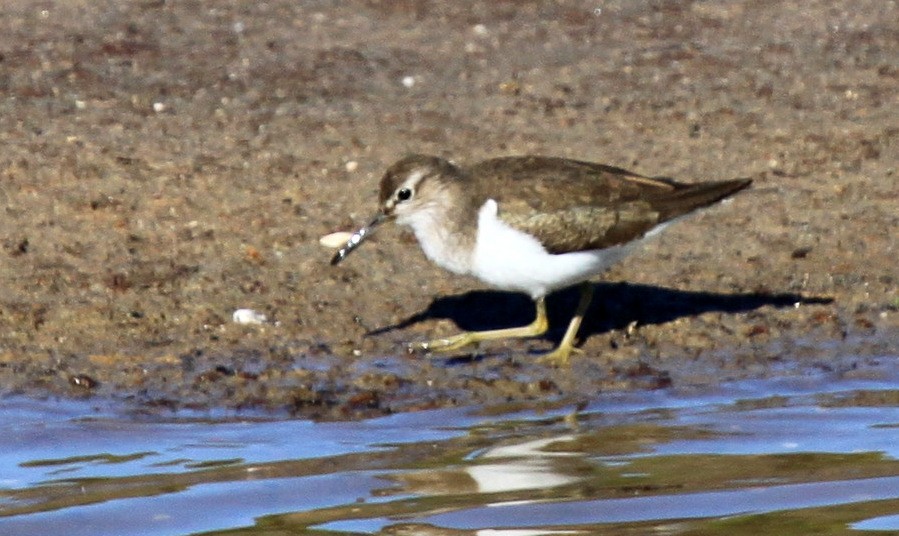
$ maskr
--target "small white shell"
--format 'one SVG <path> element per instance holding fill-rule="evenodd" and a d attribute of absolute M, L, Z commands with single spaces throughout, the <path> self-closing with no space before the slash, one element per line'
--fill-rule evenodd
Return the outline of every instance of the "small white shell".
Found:
<path fill-rule="evenodd" d="M 263 314 L 254 310 L 246 308 L 242 308 L 234 311 L 232 317 L 233 322 L 241 324 L 262 324 L 267 321 L 267 317 Z"/>
<path fill-rule="evenodd" d="M 352 233 L 346 232 L 334 232 L 320 238 L 319 243 L 323 246 L 330 248 L 339 248 L 344 246 L 352 236 Z"/>

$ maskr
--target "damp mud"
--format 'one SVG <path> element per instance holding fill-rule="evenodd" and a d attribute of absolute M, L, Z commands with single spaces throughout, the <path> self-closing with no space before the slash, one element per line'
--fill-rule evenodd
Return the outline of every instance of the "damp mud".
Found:
<path fill-rule="evenodd" d="M 414 0 L 395 2 L 36 2 L 12 0 L 0 8 L 0 393 L 118 400 L 148 412 L 211 408 L 249 409 L 328 420 L 470 404 L 551 405 L 591 400 L 599 392 L 665 388 L 710 389 L 724 381 L 830 374 L 839 379 L 876 380 L 895 368 L 899 347 L 899 39 L 896 2 L 726 2 L 654 1 L 445 3 Z M 576 292 L 566 290 L 548 298 L 551 332 L 543 339 L 491 343 L 471 352 L 448 356 L 409 355 L 405 345 L 469 329 L 489 329 L 530 323 L 534 305 L 524 296 L 494 291 L 430 265 L 409 233 L 386 224 L 339 267 L 328 265 L 335 251 L 319 244 L 320 237 L 366 224 L 376 209 L 378 178 L 389 164 L 412 152 L 437 154 L 464 164 L 504 154 L 542 154 L 590 160 L 689 182 L 749 177 L 754 186 L 728 202 L 680 223 L 597 280 L 595 296 L 570 368 L 543 366 L 535 358 L 558 342 L 576 304 Z"/>

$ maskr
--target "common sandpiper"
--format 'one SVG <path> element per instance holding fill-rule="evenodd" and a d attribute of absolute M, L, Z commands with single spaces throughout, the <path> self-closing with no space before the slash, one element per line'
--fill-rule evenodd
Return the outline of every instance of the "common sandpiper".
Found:
<path fill-rule="evenodd" d="M 331 260 L 333 266 L 342 261 L 382 223 L 391 220 L 411 228 L 428 260 L 454 273 L 472 275 L 493 288 L 527 293 L 536 302 L 536 320 L 523 327 L 471 332 L 411 345 L 414 349 L 446 353 L 487 340 L 541 336 L 549 329 L 544 298 L 552 292 L 580 283 L 580 300 L 573 317 L 559 345 L 541 359 L 557 365 L 567 364 L 583 317 L 592 299 L 593 287 L 589 279 L 607 269 L 641 244 L 680 218 L 722 200 L 749 186 L 751 179 L 741 179 L 689 184 L 662 177 L 647 177 L 617 167 L 557 157 L 517 156 L 489 159 L 465 168 L 433 155 L 409 155 L 390 166 L 380 181 L 379 210 L 372 220 L 353 235 Z"/>

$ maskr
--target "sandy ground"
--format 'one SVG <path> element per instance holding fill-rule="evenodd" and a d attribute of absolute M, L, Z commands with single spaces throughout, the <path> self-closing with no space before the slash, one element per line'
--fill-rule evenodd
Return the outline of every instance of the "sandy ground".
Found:
<path fill-rule="evenodd" d="M 348 418 L 455 404 L 573 402 L 607 389 L 711 388 L 728 379 L 816 374 L 870 377 L 899 366 L 899 175 L 899 7 L 895 1 L 759 1 L 446 2 L 415 0 L 388 2 L 51 1 L 11 0 L 0 5 L 0 391 L 7 395 L 114 397 L 148 409 L 255 408 L 317 418 Z M 582 336 L 582 353 L 567 370 L 539 365 L 534 358 L 557 342 L 576 302 L 576 292 L 561 292 L 548 300 L 554 328 L 546 339 L 485 345 L 478 354 L 436 359 L 405 354 L 404 344 L 466 329 L 524 324 L 534 314 L 528 298 L 489 290 L 429 265 L 409 233 L 387 227 L 343 264 L 332 268 L 318 237 L 364 224 L 375 209 L 378 178 L 388 165 L 409 152 L 434 153 L 465 163 L 510 153 L 573 156 L 688 181 L 752 177 L 753 189 L 676 227 L 601 278 Z M 232 311 L 253 308 L 269 318 L 261 325 L 235 325 Z"/>

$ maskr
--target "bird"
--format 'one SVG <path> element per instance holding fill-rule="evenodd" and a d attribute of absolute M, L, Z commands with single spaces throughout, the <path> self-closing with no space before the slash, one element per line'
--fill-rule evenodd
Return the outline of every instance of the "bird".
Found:
<path fill-rule="evenodd" d="M 580 301 L 558 346 L 539 359 L 554 366 L 568 366 L 580 325 L 593 297 L 592 279 L 677 220 L 720 201 L 751 185 L 751 179 L 736 179 L 688 184 L 664 177 L 648 177 L 618 167 L 567 158 L 529 155 L 492 158 L 464 167 L 437 156 L 412 153 L 391 165 L 380 179 L 378 209 L 374 217 L 350 237 L 331 259 L 332 266 L 341 263 L 382 224 L 389 221 L 411 228 L 426 258 L 450 272 L 473 276 L 494 289 L 526 293 L 535 302 L 535 321 L 521 327 L 469 332 L 412 345 L 411 349 L 448 354 L 485 341 L 512 338 L 539 337 L 549 329 L 544 297 L 555 291 L 580 284 Z"/>

